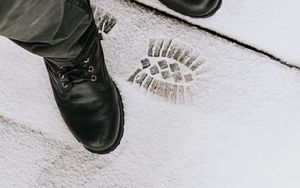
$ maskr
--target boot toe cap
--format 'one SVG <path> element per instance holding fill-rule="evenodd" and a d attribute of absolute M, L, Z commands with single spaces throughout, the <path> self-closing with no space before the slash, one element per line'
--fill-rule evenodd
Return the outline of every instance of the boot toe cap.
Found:
<path fill-rule="evenodd" d="M 120 121 L 116 118 L 113 120 L 102 122 L 98 122 L 97 125 L 93 126 L 86 126 L 81 128 L 77 130 L 75 134 L 79 141 L 83 144 L 85 148 L 94 153 L 105 153 L 114 149 L 114 147 L 118 142 L 119 136 L 121 131 Z"/>
<path fill-rule="evenodd" d="M 84 144 L 84 146 L 85 148 L 93 153 L 97 153 L 99 154 L 103 153 L 103 154 L 110 151 L 113 146 L 115 145 L 116 140 L 117 139 L 113 137 L 109 137 L 99 136 L 103 138 L 96 140 L 90 140 Z"/>
<path fill-rule="evenodd" d="M 221 4 L 222 0 L 206 0 L 192 1 L 172 0 L 159 0 L 168 7 L 182 14 L 187 15 L 193 17 L 206 17 L 211 15 L 217 11 Z"/>

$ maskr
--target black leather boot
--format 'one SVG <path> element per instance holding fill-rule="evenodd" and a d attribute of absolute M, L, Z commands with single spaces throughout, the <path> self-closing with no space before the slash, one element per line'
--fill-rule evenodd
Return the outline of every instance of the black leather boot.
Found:
<path fill-rule="evenodd" d="M 66 62 L 60 62 L 51 60 L 44 58 L 45 63 L 49 74 L 51 84 L 56 101 L 62 116 L 68 127 L 79 142 L 83 144 L 85 148 L 94 153 L 100 154 L 104 154 L 108 153 L 116 148 L 120 142 L 123 132 L 124 120 L 122 100 L 118 90 L 108 73 L 105 65 L 103 53 L 99 37 L 95 35 L 95 44 L 90 47 L 87 54 L 83 57 L 78 59 L 74 62 L 70 61 Z"/>
<path fill-rule="evenodd" d="M 188 16 L 195 17 L 203 17 L 201 18 L 212 16 L 220 7 L 222 3 L 222 0 L 159 0 L 168 7 L 174 10 L 175 11 Z"/>

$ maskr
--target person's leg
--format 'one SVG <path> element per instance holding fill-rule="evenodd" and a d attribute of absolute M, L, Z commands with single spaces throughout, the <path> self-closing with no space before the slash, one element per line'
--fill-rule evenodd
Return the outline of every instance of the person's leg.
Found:
<path fill-rule="evenodd" d="M 118 145 L 122 137 L 124 121 L 122 101 L 118 90 L 109 75 L 106 68 L 98 31 L 94 22 L 91 8 L 88 0 L 0 0 L 0 34 L 12 40 L 19 45 L 31 52 L 43 57 L 49 74 L 50 81 L 57 104 L 64 120 L 73 134 L 89 151 L 100 154 L 105 154 L 115 149 Z"/>
<path fill-rule="evenodd" d="M 93 15 L 88 0 L 8 0 L 0 0 L 0 35 L 5 36 L 29 51 L 40 56 L 52 59 L 73 59 L 77 57 L 90 45 L 92 45 L 92 37 L 94 30 L 88 29 L 89 27 L 93 27 Z"/>

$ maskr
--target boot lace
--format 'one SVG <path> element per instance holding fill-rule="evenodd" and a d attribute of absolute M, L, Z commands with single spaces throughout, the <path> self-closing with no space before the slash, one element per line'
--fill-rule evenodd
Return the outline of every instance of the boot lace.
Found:
<path fill-rule="evenodd" d="M 57 73 L 59 77 L 61 80 L 62 87 L 65 88 L 71 87 L 73 84 L 82 83 L 82 82 L 90 80 L 90 81 L 94 82 L 97 80 L 97 76 L 94 73 L 95 69 L 94 66 L 90 65 L 89 64 L 89 58 L 87 58 L 87 59 L 73 66 L 68 67 L 58 66 L 59 70 Z"/>

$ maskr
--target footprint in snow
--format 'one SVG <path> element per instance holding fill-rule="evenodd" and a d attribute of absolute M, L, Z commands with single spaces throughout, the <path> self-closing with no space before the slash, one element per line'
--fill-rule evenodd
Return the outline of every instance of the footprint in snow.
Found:
<path fill-rule="evenodd" d="M 177 104 L 183 104 L 192 103 L 193 97 L 192 88 L 197 76 L 200 74 L 201 66 L 205 61 L 195 50 L 183 44 L 176 42 L 171 39 L 149 39 L 148 53 L 147 56 L 141 60 L 141 68 L 137 69 L 128 79 L 128 81 L 142 88 L 147 92 L 160 97 Z"/>

